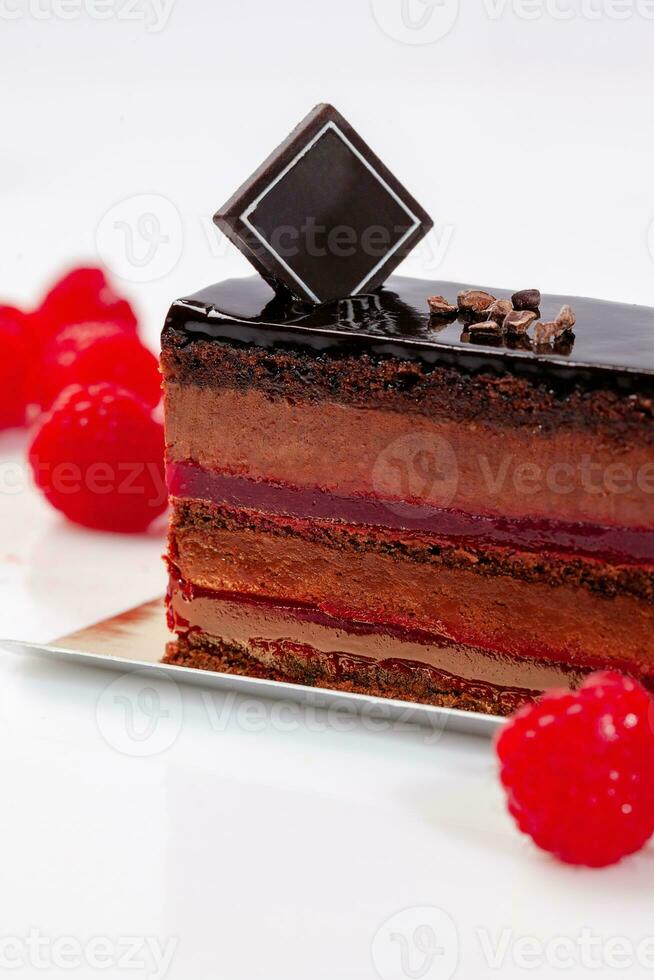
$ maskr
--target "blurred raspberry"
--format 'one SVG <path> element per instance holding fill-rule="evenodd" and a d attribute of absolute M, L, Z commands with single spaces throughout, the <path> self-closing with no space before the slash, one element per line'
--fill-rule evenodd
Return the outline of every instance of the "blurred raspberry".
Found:
<path fill-rule="evenodd" d="M 37 399 L 46 409 L 62 391 L 71 384 L 86 385 L 103 382 L 112 382 L 134 392 L 152 406 L 160 400 L 161 382 L 156 358 L 140 341 L 135 333 L 126 331 L 118 325 L 111 323 L 82 323 L 63 328 L 46 346 L 40 361 Z"/>
<path fill-rule="evenodd" d="M 654 702 L 642 686 L 634 680 L 610 671 L 591 675 L 578 692 L 554 691 L 543 696 L 536 704 L 523 707 L 508 721 L 498 737 L 497 750 L 501 765 L 501 779 L 507 793 L 508 807 L 521 831 L 530 835 L 538 846 L 568 863 L 598 867 L 612 864 L 643 847 L 654 831 Z"/>
<path fill-rule="evenodd" d="M 14 307 L 0 305 L 0 429 L 23 425 L 25 420 L 27 397 L 27 385 L 26 380 L 28 347 L 26 333 L 28 322 L 28 316 Z"/>
<path fill-rule="evenodd" d="M 143 532 L 166 508 L 167 504 L 164 465 L 164 427 L 153 418 L 151 407 L 132 393 L 110 383 L 88 387 L 74 386 L 64 391 L 39 426 L 29 451 L 29 460 L 36 483 L 52 506 L 74 522 L 90 528 L 127 533 Z"/>
<path fill-rule="evenodd" d="M 35 334 L 40 344 L 44 344 L 62 328 L 71 324 L 94 321 L 116 323 L 125 329 L 135 331 L 137 327 L 137 319 L 129 303 L 115 293 L 107 281 L 105 274 L 101 269 L 80 267 L 73 270 L 56 282 L 47 294 L 38 310 L 33 314 Z"/>

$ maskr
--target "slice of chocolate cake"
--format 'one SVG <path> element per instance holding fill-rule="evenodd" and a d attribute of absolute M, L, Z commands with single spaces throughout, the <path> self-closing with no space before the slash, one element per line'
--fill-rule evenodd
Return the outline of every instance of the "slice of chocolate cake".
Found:
<path fill-rule="evenodd" d="M 649 310 L 565 297 L 543 297 L 533 288 L 513 294 L 438 282 L 386 277 L 431 227 L 431 219 L 335 108 L 323 104 L 315 108 L 216 215 L 216 222 L 264 277 L 225 282 L 174 304 L 164 327 L 162 356 L 171 501 L 169 618 L 177 637 L 166 655 L 171 663 L 502 714 L 554 684 L 575 685 L 586 672 L 611 664 L 654 685 L 654 424 L 654 313 Z"/>
<path fill-rule="evenodd" d="M 498 290 L 481 299 L 463 285 L 392 277 L 380 290 L 313 306 L 257 278 L 228 281 L 173 304 L 162 335 L 168 464 L 171 501 L 169 618 L 176 635 L 166 662 L 501 714 L 552 685 L 575 685 L 586 672 L 608 665 L 633 674 L 654 688 L 654 310 L 597 301 L 544 296 L 536 319 L 524 307 L 535 301 Z"/>

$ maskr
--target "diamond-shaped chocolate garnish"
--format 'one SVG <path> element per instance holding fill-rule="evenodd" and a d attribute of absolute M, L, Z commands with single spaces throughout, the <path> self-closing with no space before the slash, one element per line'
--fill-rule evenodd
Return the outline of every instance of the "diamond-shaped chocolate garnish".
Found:
<path fill-rule="evenodd" d="M 267 280 L 284 284 L 296 297 L 318 304 L 366 292 L 378 287 L 432 226 L 431 219 L 334 107 L 325 104 L 317 106 L 222 208 L 213 219 Z"/>

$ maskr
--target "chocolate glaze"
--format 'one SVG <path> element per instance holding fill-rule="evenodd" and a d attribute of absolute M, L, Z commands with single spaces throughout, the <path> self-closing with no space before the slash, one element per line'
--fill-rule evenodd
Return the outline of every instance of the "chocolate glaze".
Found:
<path fill-rule="evenodd" d="M 467 372 L 507 373 L 549 381 L 553 386 L 613 389 L 625 394 L 638 393 L 654 396 L 654 308 L 558 295 L 543 295 L 540 316 L 544 322 L 554 319 L 563 303 L 571 304 L 577 316 L 573 348 L 546 352 L 493 346 L 492 341 L 472 344 L 460 320 L 439 323 L 430 318 L 427 298 L 438 293 L 455 301 L 458 291 L 471 288 L 485 288 L 499 298 L 510 298 L 513 290 L 395 276 L 375 292 L 316 306 L 289 298 L 287 291 L 276 293 L 265 281 L 258 276 L 224 281 L 172 304 L 165 327 L 180 332 L 190 340 L 197 337 L 269 348 L 283 347 L 315 353 L 364 351 L 374 356 L 419 360 L 429 365 L 452 366 Z"/>

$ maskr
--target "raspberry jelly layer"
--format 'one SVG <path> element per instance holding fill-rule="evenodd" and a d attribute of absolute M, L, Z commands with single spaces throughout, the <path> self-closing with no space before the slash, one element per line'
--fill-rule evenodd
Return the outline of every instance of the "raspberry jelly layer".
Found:
<path fill-rule="evenodd" d="M 548 550 L 564 554 L 587 555 L 608 561 L 654 564 L 654 530 L 612 527 L 578 523 L 568 523 L 544 519 L 515 519 L 490 515 L 472 515 L 461 511 L 360 496 L 343 497 L 331 492 L 314 488 L 299 488 L 217 472 L 190 462 L 170 462 L 166 470 L 170 493 L 173 498 L 203 500 L 219 506 L 239 507 L 292 518 L 337 520 L 348 524 L 422 533 L 472 545 L 513 546 L 535 551 Z"/>

